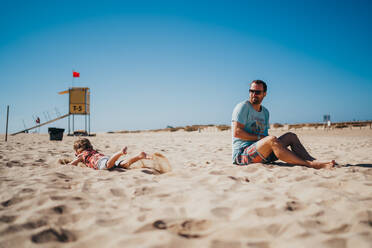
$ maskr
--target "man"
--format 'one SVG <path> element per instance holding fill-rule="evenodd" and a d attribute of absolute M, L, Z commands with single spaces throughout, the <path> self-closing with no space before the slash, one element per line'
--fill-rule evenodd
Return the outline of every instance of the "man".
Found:
<path fill-rule="evenodd" d="M 289 132 L 277 138 L 273 136 L 268 135 L 269 123 L 269 111 L 264 107 L 261 104 L 267 92 L 267 86 L 265 82 L 261 80 L 255 80 L 250 84 L 249 95 L 249 100 L 238 104 L 233 111 L 232 120 L 232 133 L 233 163 L 239 165 L 246 165 L 252 163 L 267 163 L 272 162 L 278 159 L 291 164 L 296 164 L 318 169 L 323 168 L 330 168 L 335 165 L 335 161 L 321 162 L 317 161 L 308 153 L 299 140 L 296 134 Z M 291 150 L 286 147 L 290 146 Z"/>

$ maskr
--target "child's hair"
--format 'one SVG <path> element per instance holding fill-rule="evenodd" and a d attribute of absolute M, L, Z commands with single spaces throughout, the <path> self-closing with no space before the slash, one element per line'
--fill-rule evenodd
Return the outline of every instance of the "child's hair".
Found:
<path fill-rule="evenodd" d="M 73 147 L 76 152 L 78 149 L 87 150 L 93 149 L 93 147 L 90 142 L 87 138 L 80 138 L 74 142 L 74 146 Z"/>

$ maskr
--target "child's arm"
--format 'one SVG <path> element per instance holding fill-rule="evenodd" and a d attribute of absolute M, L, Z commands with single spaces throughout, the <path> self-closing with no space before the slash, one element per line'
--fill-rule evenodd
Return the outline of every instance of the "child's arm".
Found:
<path fill-rule="evenodd" d="M 82 157 L 80 156 L 78 157 L 69 163 L 69 165 L 74 165 L 74 166 L 78 165 L 79 162 L 82 162 Z"/>

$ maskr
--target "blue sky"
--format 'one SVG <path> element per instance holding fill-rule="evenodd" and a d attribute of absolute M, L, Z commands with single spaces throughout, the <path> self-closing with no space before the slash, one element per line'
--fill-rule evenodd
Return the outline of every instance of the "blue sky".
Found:
<path fill-rule="evenodd" d="M 56 117 L 56 108 L 62 115 L 68 111 L 68 96 L 56 94 L 72 86 L 72 69 L 79 71 L 81 76 L 73 85 L 91 87 L 91 131 L 150 129 L 197 124 L 229 124 L 234 106 L 248 97 L 249 82 L 255 79 L 265 80 L 268 84 L 268 93 L 262 104 L 270 110 L 271 122 L 287 123 L 320 122 L 324 114 L 330 114 L 332 121 L 372 120 L 372 48 L 372 31 L 372 1 L 130 1 L 1 1 L 0 18 L 0 104 L 0 134 L 5 132 L 6 105 L 10 105 L 10 131 L 14 132 L 33 124 L 33 116 L 39 116 L 43 120 Z M 67 119 L 54 123 L 48 126 L 67 128 Z M 83 117 L 77 116 L 75 129 L 83 128 Z"/>

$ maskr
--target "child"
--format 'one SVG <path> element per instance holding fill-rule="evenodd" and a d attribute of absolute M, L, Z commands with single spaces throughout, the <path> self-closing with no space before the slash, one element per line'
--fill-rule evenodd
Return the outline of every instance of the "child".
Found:
<path fill-rule="evenodd" d="M 150 156 L 144 152 L 142 152 L 136 156 L 133 157 L 126 161 L 123 160 L 118 162 L 117 161 L 121 156 L 127 154 L 127 148 L 126 146 L 120 151 L 109 157 L 93 149 L 93 147 L 88 139 L 84 138 L 80 138 L 74 142 L 74 146 L 73 147 L 75 151 L 77 158 L 68 164 L 77 166 L 76 165 L 80 162 L 84 163 L 87 167 L 90 167 L 97 170 L 110 169 L 116 165 L 125 168 L 129 168 L 131 164 L 139 160 L 144 159 L 150 159 Z"/>

